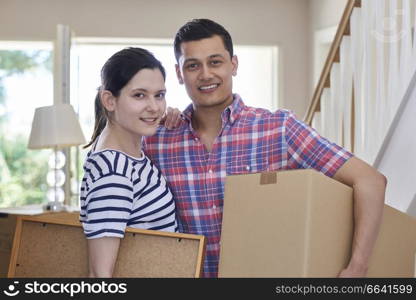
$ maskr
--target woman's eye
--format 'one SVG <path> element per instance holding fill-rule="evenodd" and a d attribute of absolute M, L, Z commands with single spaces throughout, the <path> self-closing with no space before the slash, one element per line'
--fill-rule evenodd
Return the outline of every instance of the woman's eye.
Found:
<path fill-rule="evenodd" d="M 138 93 L 134 95 L 134 97 L 139 98 L 144 98 L 145 95 L 142 93 Z"/>
<path fill-rule="evenodd" d="M 161 94 L 157 94 L 156 97 L 156 98 L 163 99 L 165 98 L 165 93 L 159 93 Z"/>

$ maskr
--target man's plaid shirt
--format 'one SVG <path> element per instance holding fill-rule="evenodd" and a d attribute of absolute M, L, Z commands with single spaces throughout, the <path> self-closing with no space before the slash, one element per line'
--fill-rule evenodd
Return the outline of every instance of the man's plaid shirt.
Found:
<path fill-rule="evenodd" d="M 146 153 L 166 177 L 175 199 L 180 232 L 204 235 L 207 239 L 207 245 L 203 277 L 216 277 L 218 270 L 225 179 L 226 175 L 253 173 L 266 171 L 313 168 L 331 177 L 353 154 L 321 137 L 317 132 L 300 121 L 289 110 L 278 110 L 273 113 L 267 110 L 245 106 L 239 95 L 234 94 L 234 102 L 222 112 L 222 128 L 213 145 L 211 152 L 207 152 L 206 148 L 200 141 L 191 124 L 193 109 L 191 104 L 183 113 L 184 121 L 177 129 L 169 130 L 162 126 L 154 136 L 146 137 L 143 144 Z"/>

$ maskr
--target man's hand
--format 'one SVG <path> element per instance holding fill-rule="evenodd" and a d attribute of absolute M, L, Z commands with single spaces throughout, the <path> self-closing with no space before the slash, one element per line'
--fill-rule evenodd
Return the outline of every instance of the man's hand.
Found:
<path fill-rule="evenodd" d="M 368 269 L 366 266 L 357 264 L 355 265 L 352 263 L 350 263 L 346 268 L 341 271 L 338 275 L 339 278 L 362 278 L 366 277 Z"/>
<path fill-rule="evenodd" d="M 165 126 L 166 128 L 171 130 L 176 128 L 180 125 L 182 121 L 181 116 L 181 112 L 179 109 L 175 108 L 168 107 L 165 114 L 160 123 L 160 124 Z"/>

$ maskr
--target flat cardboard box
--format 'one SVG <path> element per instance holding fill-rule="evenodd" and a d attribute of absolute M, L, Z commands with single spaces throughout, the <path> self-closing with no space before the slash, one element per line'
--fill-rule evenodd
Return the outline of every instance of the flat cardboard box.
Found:
<path fill-rule="evenodd" d="M 219 272 L 219 277 L 335 277 L 348 263 L 351 253 L 351 246 L 353 231 L 353 192 L 351 188 L 328 177 L 314 170 L 294 170 L 278 172 L 230 176 L 226 178 Z M 414 277 L 414 272 L 416 245 L 416 220 L 386 205 L 381 230 L 370 263 L 368 277 Z"/>

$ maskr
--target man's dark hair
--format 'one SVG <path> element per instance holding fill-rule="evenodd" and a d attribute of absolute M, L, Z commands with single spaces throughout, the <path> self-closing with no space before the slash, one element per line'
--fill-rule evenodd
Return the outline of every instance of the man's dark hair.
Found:
<path fill-rule="evenodd" d="M 215 35 L 217 35 L 221 37 L 223 41 L 225 49 L 229 52 L 231 58 L 233 55 L 233 46 L 232 39 L 228 31 L 221 25 L 211 20 L 207 19 L 193 19 L 181 27 L 177 32 L 175 36 L 174 43 L 174 47 L 175 55 L 177 62 L 181 54 L 181 45 L 183 42 L 194 41 L 212 37 Z"/>

